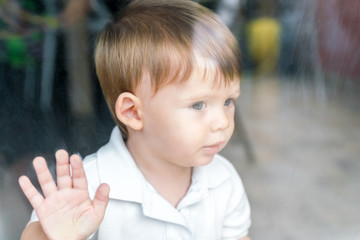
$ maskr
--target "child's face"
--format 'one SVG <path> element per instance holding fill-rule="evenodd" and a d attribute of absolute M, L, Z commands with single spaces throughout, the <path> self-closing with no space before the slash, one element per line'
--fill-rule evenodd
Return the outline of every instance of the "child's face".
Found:
<path fill-rule="evenodd" d="M 210 162 L 216 153 L 223 149 L 229 140 L 234 130 L 234 113 L 235 109 L 234 102 L 240 95 L 240 90 L 239 81 L 234 81 L 227 85 L 223 84 L 214 84 L 211 75 L 211 70 L 207 69 L 207 79 L 203 79 L 203 71 L 196 69 L 189 80 L 183 83 L 175 83 L 169 84 L 159 89 L 157 93 L 153 96 L 150 92 L 150 82 L 143 82 L 138 89 L 137 94 L 142 101 L 143 105 L 143 118 L 144 128 L 142 129 L 144 138 L 152 156 L 169 163 L 184 167 L 190 167 L 204 165 Z"/>

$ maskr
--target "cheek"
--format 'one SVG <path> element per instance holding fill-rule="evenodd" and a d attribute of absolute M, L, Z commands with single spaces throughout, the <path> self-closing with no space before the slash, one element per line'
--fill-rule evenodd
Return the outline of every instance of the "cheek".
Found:
<path fill-rule="evenodd" d="M 229 129 L 228 129 L 230 136 L 232 135 L 235 127 L 234 114 L 233 112 L 231 115 L 230 113 L 229 122 Z"/>
<path fill-rule="evenodd" d="M 173 140 L 173 141 L 178 142 L 178 144 L 185 143 L 183 142 L 190 144 L 195 144 L 201 136 L 200 126 L 198 126 L 197 122 L 190 118 L 179 118 L 174 117 L 168 124 L 170 129 L 168 129 L 169 134 Z"/>
<path fill-rule="evenodd" d="M 201 129 L 201 124 L 190 116 L 185 114 L 176 114 L 167 117 L 167 121 L 163 121 L 162 124 L 163 132 L 161 136 L 163 143 L 168 146 L 168 148 L 174 151 L 178 151 L 180 149 L 184 150 L 185 148 L 190 150 L 191 149 L 198 146 L 201 142 L 204 137 Z"/>

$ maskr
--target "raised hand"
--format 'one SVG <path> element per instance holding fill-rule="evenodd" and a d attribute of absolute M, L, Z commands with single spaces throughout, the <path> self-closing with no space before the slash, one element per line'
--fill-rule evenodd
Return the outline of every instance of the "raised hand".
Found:
<path fill-rule="evenodd" d="M 57 187 L 47 166 L 44 158 L 38 157 L 33 160 L 33 164 L 44 196 L 41 195 L 26 176 L 20 176 L 19 181 L 20 187 L 35 210 L 40 222 L 42 229 L 49 239 L 65 239 L 69 240 L 74 239 L 86 239 L 98 228 L 104 216 L 109 197 L 109 186 L 105 184 L 100 185 L 97 190 L 93 201 L 89 197 L 87 181 L 83 167 L 81 158 L 77 155 L 70 156 L 71 172 L 70 174 L 69 156 L 65 150 L 60 150 L 56 152 L 56 161 Z"/>

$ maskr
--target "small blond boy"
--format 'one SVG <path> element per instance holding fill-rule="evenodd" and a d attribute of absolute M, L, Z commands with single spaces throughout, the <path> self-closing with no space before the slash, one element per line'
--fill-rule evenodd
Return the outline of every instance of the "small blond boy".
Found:
<path fill-rule="evenodd" d="M 65 150 L 59 150 L 56 154 L 57 185 L 53 179 L 43 157 L 36 157 L 33 162 L 44 196 L 40 194 L 26 176 L 20 177 L 19 184 L 34 209 L 31 220 L 23 232 L 22 239 L 97 239 L 101 240 L 122 239 L 248 239 L 248 230 L 250 226 L 250 208 L 241 180 L 232 165 L 225 159 L 217 154 L 229 141 L 234 129 L 234 102 L 240 96 L 241 57 L 237 42 L 229 31 L 212 12 L 196 3 L 185 0 L 143 0 L 132 2 L 119 12 L 116 19 L 105 27 L 98 40 L 95 56 L 97 74 L 106 100 L 117 125 L 114 129 L 109 142 L 95 153 L 85 158 L 84 164 L 78 155 L 69 156 Z"/>

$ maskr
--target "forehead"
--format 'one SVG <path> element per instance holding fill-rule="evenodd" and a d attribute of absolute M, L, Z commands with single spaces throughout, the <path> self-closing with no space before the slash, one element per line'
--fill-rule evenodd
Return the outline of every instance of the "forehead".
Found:
<path fill-rule="evenodd" d="M 173 81 L 166 84 L 161 87 L 155 92 L 151 86 L 151 82 L 150 78 L 143 79 L 136 91 L 136 95 L 142 98 L 146 102 L 156 99 L 159 101 L 165 101 L 174 100 L 185 97 L 185 98 L 190 96 L 194 98 L 197 97 L 212 95 L 216 94 L 220 95 L 224 94 L 228 95 L 240 93 L 240 77 L 236 77 L 225 82 L 225 76 L 222 75 L 218 67 L 206 65 L 199 65 L 195 67 L 187 79 L 180 81 Z"/>
<path fill-rule="evenodd" d="M 140 82 L 135 91 L 138 94 L 146 95 L 150 98 L 158 95 L 159 91 L 164 92 L 163 89 L 168 89 L 172 87 L 179 90 L 186 91 L 194 91 L 200 88 L 204 90 L 211 90 L 223 88 L 235 87 L 239 88 L 240 80 L 241 79 L 238 72 L 224 73 L 224 69 L 220 67 L 217 61 L 211 58 L 205 58 L 195 53 L 192 63 L 184 64 L 179 63 L 176 67 L 175 63 L 170 70 L 169 74 L 167 75 L 167 79 L 160 80 L 161 84 L 156 87 L 156 83 L 160 79 L 155 79 L 145 71 Z"/>
<path fill-rule="evenodd" d="M 161 98 L 165 101 L 166 97 L 170 101 L 176 101 L 176 99 L 194 99 L 212 96 L 227 97 L 238 94 L 240 91 L 240 79 L 239 77 L 225 81 L 225 76 L 222 75 L 220 70 L 216 67 L 211 67 L 202 65 L 194 67 L 193 71 L 187 79 L 183 81 L 179 81 L 170 83 L 159 89 L 159 90 L 155 95 L 156 98 Z"/>
<path fill-rule="evenodd" d="M 197 55 L 195 58 L 196 62 L 187 78 L 179 81 L 187 84 L 188 86 L 193 85 L 207 85 L 212 88 L 218 88 L 225 87 L 229 85 L 233 82 L 240 84 L 240 78 L 237 74 L 233 74 L 231 78 L 229 75 L 224 74 L 223 69 L 220 68 L 217 61 L 209 58 L 204 58 Z"/>
<path fill-rule="evenodd" d="M 192 90 L 199 88 L 199 90 L 217 90 L 225 88 L 234 88 L 238 86 L 240 82 L 240 78 L 241 77 L 237 76 L 232 79 L 228 79 L 224 76 L 219 68 L 215 65 L 209 64 L 211 65 L 199 65 L 194 68 L 189 78 L 182 82 L 175 83 L 176 86 L 182 88 L 188 88 Z"/>

